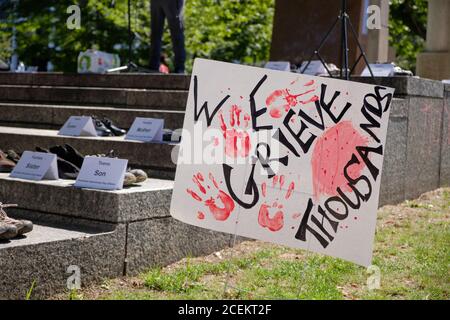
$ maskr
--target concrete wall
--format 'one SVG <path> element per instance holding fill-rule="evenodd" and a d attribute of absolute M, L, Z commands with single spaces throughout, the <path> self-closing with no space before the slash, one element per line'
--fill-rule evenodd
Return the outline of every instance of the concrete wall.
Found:
<path fill-rule="evenodd" d="M 440 169 L 441 167 L 440 176 L 440 186 L 450 186 L 450 84 L 445 84 L 445 97 L 443 111 L 443 120 L 442 137 L 441 156 L 441 160 Z"/>
<path fill-rule="evenodd" d="M 406 199 L 413 199 L 423 193 L 440 187 L 450 185 L 449 107 L 450 85 L 443 86 L 442 82 L 412 77 L 394 77 L 392 78 L 376 78 L 375 83 L 396 88 L 396 90 L 390 115 L 382 176 L 380 195 L 380 205 L 393 204 L 400 202 Z M 371 83 L 375 82 L 369 78 L 354 78 L 355 81 Z"/>

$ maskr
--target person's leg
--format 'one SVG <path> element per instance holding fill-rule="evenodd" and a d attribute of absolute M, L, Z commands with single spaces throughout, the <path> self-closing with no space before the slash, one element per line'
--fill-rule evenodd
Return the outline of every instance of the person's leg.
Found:
<path fill-rule="evenodd" d="M 186 52 L 185 49 L 184 26 L 184 0 L 166 0 L 166 4 L 164 8 L 167 18 L 170 30 L 171 36 L 175 57 L 175 61 L 174 61 L 176 73 L 184 73 L 185 69 Z"/>
<path fill-rule="evenodd" d="M 162 39 L 164 28 L 164 24 L 165 16 L 163 8 L 163 5 L 166 0 L 151 0 L 151 47 L 150 62 L 149 69 L 159 71 L 160 61 L 161 55 Z"/>

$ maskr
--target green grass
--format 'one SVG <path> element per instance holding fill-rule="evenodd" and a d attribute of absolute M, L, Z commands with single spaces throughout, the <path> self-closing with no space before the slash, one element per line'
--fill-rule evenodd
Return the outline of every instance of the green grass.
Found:
<path fill-rule="evenodd" d="M 373 263 L 381 270 L 381 288 L 370 291 L 366 283 L 369 276 L 366 269 L 342 260 L 276 245 L 259 242 L 246 242 L 236 247 L 237 253 L 230 249 L 224 251 L 222 259 L 214 256 L 208 258 L 189 258 L 167 268 L 154 268 L 134 279 L 133 285 L 126 277 L 118 286 L 118 280 L 113 280 L 105 287 L 91 289 L 96 293 L 94 297 L 100 299 L 215 299 L 219 298 L 236 299 L 450 299 L 450 189 L 441 189 L 417 200 L 405 202 L 397 206 L 387 206 L 379 210 Z M 83 298 L 91 298 L 88 293 Z M 226 278 L 228 285 L 225 291 Z"/>

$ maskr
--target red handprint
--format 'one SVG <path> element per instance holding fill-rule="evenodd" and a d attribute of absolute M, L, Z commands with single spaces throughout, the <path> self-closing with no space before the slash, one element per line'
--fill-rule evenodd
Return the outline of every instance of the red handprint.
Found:
<path fill-rule="evenodd" d="M 284 224 L 284 220 L 283 205 L 278 203 L 277 199 L 271 204 L 264 202 L 260 207 L 258 217 L 258 222 L 263 228 L 267 228 L 271 231 L 278 231 L 283 228 Z M 272 179 L 272 185 L 273 189 L 278 183 L 281 190 L 282 186 L 283 187 L 285 180 L 284 174 L 280 176 L 274 176 Z M 286 200 L 290 198 L 295 187 L 294 182 L 291 182 L 288 187 L 285 197 Z M 267 186 L 265 182 L 261 184 L 262 192 L 262 196 L 266 199 L 267 190 Z M 269 212 L 272 207 L 276 211 L 272 218 Z"/>
<path fill-rule="evenodd" d="M 273 91 L 266 99 L 266 105 L 269 110 L 269 115 L 273 118 L 281 118 L 284 112 L 288 112 L 291 108 L 297 106 L 299 103 L 304 105 L 305 104 L 316 101 L 318 100 L 318 96 L 314 95 L 310 98 L 306 100 L 298 100 L 299 97 L 306 95 L 315 91 L 315 88 L 306 91 L 298 94 L 292 94 L 288 88 Z M 303 85 L 306 86 L 310 86 L 314 84 L 313 80 Z M 291 85 L 295 84 L 296 81 L 292 81 Z"/>
<path fill-rule="evenodd" d="M 224 117 L 222 113 L 219 114 L 220 123 L 220 127 L 222 131 L 225 142 L 225 154 L 231 157 L 235 158 L 239 156 L 242 157 L 247 157 L 250 151 L 251 144 L 249 134 L 245 131 L 249 124 L 250 116 L 246 113 L 243 117 L 243 124 L 241 127 L 241 117 L 242 109 L 236 105 L 232 105 L 229 111 L 230 115 L 229 120 L 229 124 L 230 128 L 228 128 L 225 122 Z"/>
<path fill-rule="evenodd" d="M 219 186 L 211 172 L 208 177 L 210 181 L 214 187 L 213 191 L 217 194 L 215 198 L 211 195 L 206 195 L 211 192 L 211 188 L 209 184 L 206 184 L 206 189 L 204 185 L 206 182 L 202 174 L 200 172 L 194 175 L 192 180 L 197 186 L 200 192 L 206 196 L 204 200 L 195 192 L 190 189 L 186 189 L 187 193 L 191 195 L 194 199 L 200 202 L 204 202 L 205 206 L 209 208 L 209 210 L 215 219 L 219 221 L 226 221 L 235 207 L 235 204 L 231 196 L 222 190 L 219 189 Z M 216 199 L 219 199 L 222 203 L 224 207 L 218 207 L 216 204 Z M 202 212 L 198 212 L 198 219 L 204 219 L 204 215 Z"/>

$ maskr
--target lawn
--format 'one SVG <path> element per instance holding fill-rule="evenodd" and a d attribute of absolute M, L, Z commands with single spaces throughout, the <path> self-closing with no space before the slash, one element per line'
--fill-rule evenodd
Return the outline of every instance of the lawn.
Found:
<path fill-rule="evenodd" d="M 153 268 L 137 277 L 127 277 L 111 280 L 105 280 L 102 285 L 94 286 L 55 297 L 57 299 L 240 299 L 450 299 L 450 189 L 446 188 L 424 194 L 418 199 L 393 206 L 385 206 L 379 209 L 373 264 L 375 269 L 371 270 L 337 259 L 258 241 L 247 241 L 208 256 L 195 258 L 187 258 L 172 265 L 162 268 Z M 379 273 L 379 286 L 368 285 L 370 279 L 376 279 Z"/>

